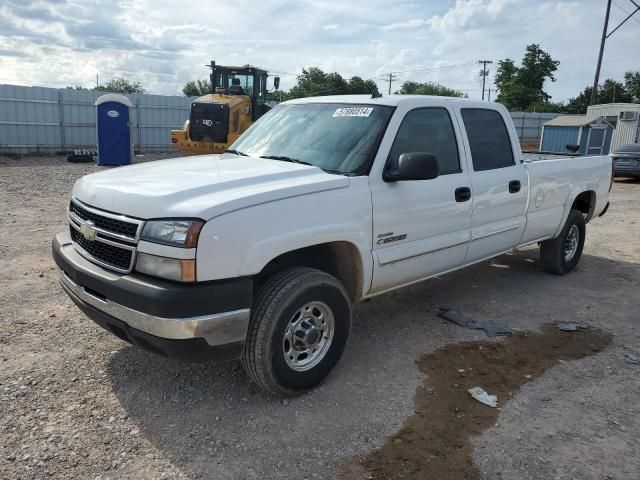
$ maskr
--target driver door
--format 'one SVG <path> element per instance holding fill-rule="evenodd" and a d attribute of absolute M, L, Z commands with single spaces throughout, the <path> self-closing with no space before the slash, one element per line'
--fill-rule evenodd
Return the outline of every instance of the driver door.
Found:
<path fill-rule="evenodd" d="M 462 265 L 469 245 L 472 202 L 470 188 L 471 184 L 462 148 L 457 139 L 461 137 L 458 126 L 453 120 L 454 116 L 446 106 L 438 107 L 415 108 L 405 114 L 389 152 L 386 168 L 393 168 L 402 153 L 422 152 L 433 154 L 438 162 L 440 173 L 436 179 L 386 182 L 380 178 L 371 179 L 373 211 L 373 242 L 374 270 L 371 293 L 377 293 L 435 275 Z"/>

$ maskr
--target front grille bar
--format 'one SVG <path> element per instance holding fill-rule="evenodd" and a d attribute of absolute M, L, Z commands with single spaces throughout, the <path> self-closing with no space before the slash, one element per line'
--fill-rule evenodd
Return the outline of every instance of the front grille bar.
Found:
<path fill-rule="evenodd" d="M 90 261 L 103 267 L 122 273 L 130 273 L 134 268 L 136 257 L 136 245 L 140 237 L 144 221 L 125 216 L 99 210 L 89 206 L 72 197 L 71 201 L 75 206 L 88 212 L 95 216 L 107 218 L 116 221 L 136 225 L 136 231 L 135 236 L 131 237 L 96 226 L 94 222 L 83 219 L 69 208 L 68 211 L 68 216 L 70 227 L 77 231 L 78 235 L 82 235 L 81 227 L 84 225 L 90 225 L 92 229 L 97 232 L 95 237 L 92 241 L 100 243 L 131 252 L 131 258 L 128 268 L 124 269 L 119 266 L 111 264 L 100 259 L 91 254 L 76 241 L 72 242 L 75 250 Z"/>
<path fill-rule="evenodd" d="M 96 209 L 85 204 L 74 197 L 72 197 L 71 202 L 80 208 L 98 216 L 121 222 L 136 225 L 136 234 L 132 237 L 114 232 L 92 225 L 92 228 L 106 235 L 117 239 L 136 243 L 140 238 L 144 221 L 134 218 L 129 217 L 124 215 L 120 215 Z M 72 218 L 78 224 L 87 224 L 88 222 L 77 215 L 68 208 L 68 215 L 70 219 Z"/>

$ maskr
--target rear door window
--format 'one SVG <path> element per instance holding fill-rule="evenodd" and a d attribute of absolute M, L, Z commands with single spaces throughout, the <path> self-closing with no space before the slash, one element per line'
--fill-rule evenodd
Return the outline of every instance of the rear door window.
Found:
<path fill-rule="evenodd" d="M 508 131 L 503 119 L 498 111 L 478 108 L 463 108 L 461 112 L 470 147 L 474 171 L 482 171 L 503 168 L 515 165 L 512 147 Z"/>
<path fill-rule="evenodd" d="M 388 158 L 387 168 L 394 168 L 397 164 L 399 158 L 402 154 L 419 152 L 432 154 L 437 159 L 441 175 L 461 172 L 457 142 L 450 115 L 445 108 L 420 108 L 409 111 L 405 116 L 399 128 Z"/>

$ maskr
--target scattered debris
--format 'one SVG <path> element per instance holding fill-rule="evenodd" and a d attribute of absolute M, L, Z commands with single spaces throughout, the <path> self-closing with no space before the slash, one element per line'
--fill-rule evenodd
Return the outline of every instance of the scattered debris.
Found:
<path fill-rule="evenodd" d="M 629 364 L 636 365 L 640 365 L 640 357 L 637 356 L 632 354 L 627 353 L 624 358 L 625 362 Z"/>
<path fill-rule="evenodd" d="M 74 150 L 74 153 L 67 156 L 67 161 L 73 163 L 91 163 L 97 160 L 97 150 Z"/>
<path fill-rule="evenodd" d="M 489 337 L 508 335 L 513 334 L 513 330 L 507 324 L 500 324 L 483 321 L 478 320 L 461 312 L 444 308 L 440 308 L 439 317 L 452 322 L 462 327 L 471 329 L 484 330 Z"/>
<path fill-rule="evenodd" d="M 472 397 L 478 401 L 493 408 L 497 407 L 497 396 L 488 394 L 483 388 L 479 387 L 475 387 L 468 390 Z"/>
<path fill-rule="evenodd" d="M 557 324 L 557 328 L 562 331 L 568 332 L 572 331 L 576 331 L 579 327 L 580 326 L 576 323 L 568 322 L 562 322 L 564 323 L 559 323 Z"/>

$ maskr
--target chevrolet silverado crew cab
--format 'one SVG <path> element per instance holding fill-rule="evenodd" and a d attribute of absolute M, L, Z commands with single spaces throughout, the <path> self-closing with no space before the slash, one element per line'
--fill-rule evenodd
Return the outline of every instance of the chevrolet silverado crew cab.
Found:
<path fill-rule="evenodd" d="M 249 376 L 264 389 L 281 396 L 296 395 L 321 383 L 340 359 L 349 336 L 352 303 L 485 260 L 524 245 L 539 244 L 543 269 L 563 275 L 577 266 L 585 242 L 585 224 L 607 210 L 613 163 L 608 156 L 592 156 L 531 161 L 524 159 L 511 118 L 503 106 L 493 103 L 425 96 L 336 96 L 293 100 L 278 105 L 243 134 L 226 153 L 165 160 L 113 169 L 85 176 L 75 183 L 68 206 L 68 228 L 53 239 L 53 253 L 64 290 L 86 315 L 118 337 L 152 352 L 189 361 L 240 358 Z"/>

